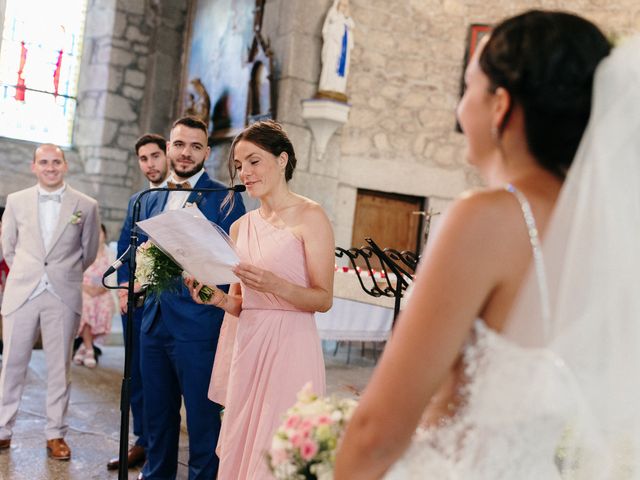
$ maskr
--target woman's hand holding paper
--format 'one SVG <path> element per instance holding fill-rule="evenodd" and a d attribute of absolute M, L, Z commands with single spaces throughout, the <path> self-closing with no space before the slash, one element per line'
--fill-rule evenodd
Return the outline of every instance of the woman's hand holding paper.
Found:
<path fill-rule="evenodd" d="M 247 287 L 260 292 L 276 294 L 282 290 L 285 282 L 279 277 L 268 271 L 246 263 L 239 263 L 232 271 L 245 285 Z"/>

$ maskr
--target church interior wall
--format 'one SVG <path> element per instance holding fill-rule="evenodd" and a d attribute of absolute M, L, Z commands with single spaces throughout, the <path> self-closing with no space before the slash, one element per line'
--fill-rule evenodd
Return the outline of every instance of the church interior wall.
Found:
<path fill-rule="evenodd" d="M 468 27 L 471 23 L 488 24 L 530 8 L 560 9 L 574 12 L 593 20 L 609 35 L 617 37 L 640 31 L 640 4 L 633 0 L 609 1 L 563 1 L 497 0 L 489 3 L 477 0 L 398 0 L 391 3 L 383 0 L 350 0 L 350 7 L 355 26 L 355 40 L 347 92 L 352 107 L 349 120 L 342 129 L 340 137 L 332 140 L 339 142 L 339 181 L 335 207 L 337 214 L 335 224 L 337 245 L 346 246 L 350 243 L 357 188 L 362 188 L 428 197 L 430 207 L 441 212 L 461 191 L 482 184 L 477 173 L 465 163 L 464 136 L 455 131 L 455 108 L 458 101 Z"/>
<path fill-rule="evenodd" d="M 465 163 L 464 136 L 455 131 L 455 108 L 458 100 L 468 28 L 471 23 L 492 23 L 504 17 L 534 7 L 571 10 L 587 17 L 614 36 L 623 36 L 640 30 L 640 4 L 635 0 L 497 0 L 489 4 L 481 0 L 350 0 L 350 14 L 355 24 L 353 48 L 347 90 L 351 110 L 348 122 L 331 137 L 323 157 L 319 156 L 310 130 L 302 115 L 302 100 L 314 97 L 321 69 L 322 25 L 332 0 L 266 0 L 261 33 L 274 52 L 277 87 L 276 118 L 285 126 L 295 146 L 298 164 L 291 188 L 323 204 L 334 226 L 338 246 L 350 246 L 358 188 L 426 197 L 434 211 L 442 210 L 460 192 L 481 183 L 477 173 Z M 66 153 L 70 168 L 69 183 L 99 200 L 104 219 L 113 232 L 119 227 L 129 195 L 143 186 L 132 147 L 135 139 L 146 131 L 168 134 L 170 121 L 181 113 L 181 82 L 184 71 L 188 10 L 195 0 L 89 0 L 73 147 Z M 35 144 L 0 137 L 0 205 L 8 193 L 34 184 L 29 168 Z M 221 180 L 226 180 L 226 160 L 230 139 L 215 146 L 206 168 Z"/>

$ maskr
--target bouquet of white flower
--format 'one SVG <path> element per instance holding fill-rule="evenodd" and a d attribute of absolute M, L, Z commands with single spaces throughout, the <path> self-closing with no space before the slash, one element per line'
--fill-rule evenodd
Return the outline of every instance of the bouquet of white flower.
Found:
<path fill-rule="evenodd" d="M 330 397 L 319 397 L 312 392 L 311 384 L 309 383 L 298 393 L 298 402 L 287 411 L 284 421 L 275 434 L 267 458 L 271 470 L 277 480 L 332 480 L 337 446 L 345 428 L 357 404 L 355 400 Z"/>
<path fill-rule="evenodd" d="M 158 297 L 162 292 L 178 290 L 178 281 L 181 276 L 187 275 L 179 265 L 175 262 L 156 245 L 149 241 L 141 245 L 136 252 L 136 264 L 135 281 L 142 286 L 146 286 L 149 293 L 153 293 Z M 199 291 L 199 296 L 205 303 L 211 298 L 213 291 L 210 287 L 205 286 Z"/>

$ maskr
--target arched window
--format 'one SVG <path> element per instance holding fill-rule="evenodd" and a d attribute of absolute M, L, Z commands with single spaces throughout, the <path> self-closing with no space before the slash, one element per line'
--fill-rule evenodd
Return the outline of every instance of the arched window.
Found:
<path fill-rule="evenodd" d="M 86 12 L 86 0 L 66 0 L 62 2 L 47 0 L 6 0 L 6 5 L 0 50 L 0 136 L 36 142 L 49 142 L 64 146 L 71 146 L 83 34 Z"/>

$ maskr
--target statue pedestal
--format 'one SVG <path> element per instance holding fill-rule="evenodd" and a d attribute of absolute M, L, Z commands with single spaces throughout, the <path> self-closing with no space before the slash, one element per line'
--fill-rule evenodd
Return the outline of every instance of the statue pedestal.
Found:
<path fill-rule="evenodd" d="M 346 103 L 325 99 L 314 98 L 302 101 L 302 117 L 306 120 L 311 130 L 319 159 L 323 157 L 328 141 L 336 130 L 339 127 L 346 123 L 350 109 L 350 105 Z"/>

